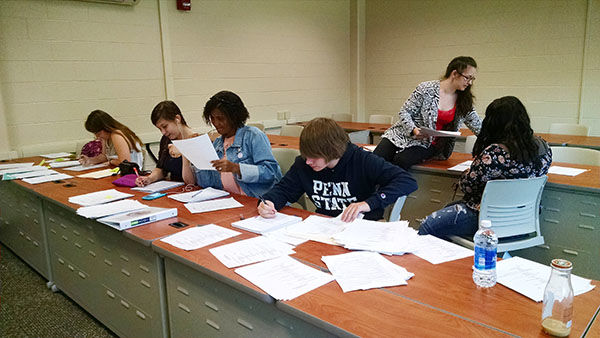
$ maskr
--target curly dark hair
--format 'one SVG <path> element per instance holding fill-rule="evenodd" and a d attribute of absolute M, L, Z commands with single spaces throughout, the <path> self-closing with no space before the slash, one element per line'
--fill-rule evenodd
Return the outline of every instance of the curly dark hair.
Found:
<path fill-rule="evenodd" d="M 525 107 L 519 99 L 513 96 L 504 96 L 493 101 L 487 106 L 481 130 L 474 145 L 472 155 L 476 156 L 482 152 L 486 147 L 493 143 L 504 144 L 508 149 L 511 157 L 523 162 L 529 162 L 534 160 L 537 156 L 539 146 L 535 139 L 533 131 L 530 125 L 530 119 Z"/>
<path fill-rule="evenodd" d="M 203 113 L 203 118 L 208 125 L 211 125 L 210 117 L 212 112 L 216 109 L 222 112 L 226 117 L 231 126 L 236 130 L 244 126 L 250 116 L 248 111 L 240 97 L 236 94 L 230 91 L 220 91 L 210 98 L 205 105 Z"/>

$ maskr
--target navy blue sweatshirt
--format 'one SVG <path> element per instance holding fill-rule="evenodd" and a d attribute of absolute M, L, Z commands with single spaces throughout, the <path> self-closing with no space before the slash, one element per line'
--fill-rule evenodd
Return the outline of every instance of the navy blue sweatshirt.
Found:
<path fill-rule="evenodd" d="M 290 169 L 278 184 L 262 197 L 273 202 L 277 210 L 283 208 L 288 202 L 292 203 L 297 201 L 304 192 L 316 206 L 316 212 L 324 215 L 335 216 L 339 215 L 345 207 L 352 203 L 365 201 L 370 207 L 371 211 L 365 214 L 365 219 L 376 220 L 383 218 L 383 210 L 386 206 L 395 202 L 398 197 L 409 194 L 417 189 L 416 181 L 407 171 L 386 161 L 382 158 L 360 148 L 349 142 L 346 150 L 334 168 L 326 168 L 317 172 L 307 165 L 302 157 L 298 156 Z"/>

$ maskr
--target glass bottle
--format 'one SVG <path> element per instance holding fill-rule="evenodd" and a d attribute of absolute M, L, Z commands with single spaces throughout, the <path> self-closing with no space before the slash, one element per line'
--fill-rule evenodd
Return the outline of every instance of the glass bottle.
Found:
<path fill-rule="evenodd" d="M 567 337 L 570 333 L 572 324 L 573 304 L 573 299 L 574 295 L 571 280 L 572 262 L 562 259 L 553 259 L 551 263 L 552 270 L 547 284 L 544 293 L 542 315 L 542 326 L 544 331 L 551 335 L 559 337 Z"/>

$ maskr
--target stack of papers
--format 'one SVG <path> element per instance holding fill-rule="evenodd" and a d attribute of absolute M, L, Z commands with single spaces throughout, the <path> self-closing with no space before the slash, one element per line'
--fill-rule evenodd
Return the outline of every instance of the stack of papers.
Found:
<path fill-rule="evenodd" d="M 446 241 L 431 235 L 424 235 L 420 236 L 416 236 L 411 243 L 413 247 L 413 254 L 433 264 L 438 264 L 471 256 L 474 254 L 473 250 L 461 246 L 448 241 Z"/>
<path fill-rule="evenodd" d="M 386 259 L 378 253 L 362 251 L 330 256 L 323 256 L 321 260 L 325 263 L 344 292 L 391 286 L 403 285 L 407 285 L 407 280 L 415 275 L 407 271 L 406 269 L 395 264 Z"/>
<path fill-rule="evenodd" d="M 48 168 L 44 166 L 35 166 L 30 165 L 26 166 L 19 166 L 15 167 L 7 168 L 0 170 L 0 175 L 13 174 L 29 172 L 36 171 L 44 171 L 48 170 Z"/>
<path fill-rule="evenodd" d="M 128 198 L 135 195 L 120 192 L 114 189 L 110 189 L 81 195 L 73 196 L 68 199 L 70 203 L 78 204 L 82 206 L 89 206 L 106 203 L 123 199 Z"/>
<path fill-rule="evenodd" d="M 537 302 L 542 302 L 545 288 L 551 273 L 551 267 L 519 257 L 514 257 L 502 260 L 497 262 L 497 282 Z M 579 295 L 592 290 L 595 286 L 591 284 L 591 280 L 580 277 L 575 275 L 571 275 L 571 282 L 575 296 Z"/>
<path fill-rule="evenodd" d="M 31 184 L 36 184 L 60 180 L 73 178 L 74 177 L 66 174 L 58 173 L 57 174 L 53 174 L 49 175 L 23 179 L 23 183 L 24 182 Z"/>
<path fill-rule="evenodd" d="M 119 230 L 125 230 L 134 227 L 150 223 L 177 216 L 177 208 L 167 208 L 149 207 L 143 209 L 126 213 L 100 218 L 97 221 Z"/>
<path fill-rule="evenodd" d="M 58 172 L 51 170 L 45 169 L 47 170 L 37 170 L 28 172 L 9 174 L 4 174 L 2 179 L 5 180 L 21 179 L 28 178 L 43 176 L 46 176 L 54 174 L 58 174 Z"/>
<path fill-rule="evenodd" d="M 200 190 L 177 194 L 170 195 L 167 197 L 180 202 L 185 203 L 197 202 L 214 199 L 227 196 L 229 195 L 229 192 L 223 190 L 215 189 L 210 187 Z"/>
<path fill-rule="evenodd" d="M 199 213 L 234 208 L 243 207 L 243 205 L 235 200 L 236 199 L 232 198 L 228 198 L 206 201 L 201 202 L 187 203 L 183 205 L 188 209 L 190 213 Z"/>
<path fill-rule="evenodd" d="M 89 218 L 96 218 L 108 216 L 141 209 L 149 207 L 135 200 L 126 199 L 108 203 L 84 207 L 77 208 L 77 214 L 84 217 Z"/>
<path fill-rule="evenodd" d="M 262 236 L 256 237 L 240 241 L 209 249 L 212 254 L 228 268 L 232 268 L 288 255 L 295 253 L 291 245 Z"/>
<path fill-rule="evenodd" d="M 143 187 L 136 187 L 132 188 L 132 190 L 150 193 L 159 192 L 161 191 L 170 189 L 184 185 L 184 182 L 168 181 L 162 180 L 164 181 L 158 181 Z"/>
<path fill-rule="evenodd" d="M 82 164 L 77 160 L 74 160 L 72 161 L 63 161 L 50 163 L 50 167 L 55 168 L 63 168 L 65 167 L 78 166 Z"/>
<path fill-rule="evenodd" d="M 98 179 L 114 175 L 119 171 L 118 167 L 113 169 L 106 169 L 92 172 L 76 176 L 78 177 L 83 178 L 89 178 Z"/>
<path fill-rule="evenodd" d="M 290 300 L 330 282 L 334 278 L 329 274 L 325 273 L 305 265 L 288 256 L 284 256 L 276 259 L 236 269 L 235 272 L 254 284 L 277 300 Z"/>
<path fill-rule="evenodd" d="M 456 137 L 461 136 L 461 132 L 459 131 L 448 131 L 431 129 L 426 127 L 420 127 L 420 135 L 430 137 Z"/>
<path fill-rule="evenodd" d="M 292 236 L 334 245 L 338 245 L 338 243 L 333 239 L 334 235 L 342 231 L 347 224 L 336 218 L 320 217 L 322 216 L 311 215 L 301 222 L 287 227 L 287 234 Z"/>
<path fill-rule="evenodd" d="M 470 168 L 471 164 L 472 164 L 472 160 L 468 160 L 458 164 L 452 167 L 448 168 L 448 170 L 453 171 L 457 171 L 462 172 Z"/>
<path fill-rule="evenodd" d="M 74 171 L 82 171 L 94 169 L 103 167 L 107 166 L 107 163 L 99 163 L 101 164 L 89 165 L 79 165 L 70 167 L 65 169 L 65 170 Z"/>
<path fill-rule="evenodd" d="M 555 165 L 551 165 L 551 166 L 548 171 L 548 173 L 553 174 L 563 175 L 570 176 L 576 176 L 588 170 L 584 169 L 565 167 Z"/>
<path fill-rule="evenodd" d="M 364 250 L 378 252 L 386 254 L 394 254 L 399 255 L 412 251 L 411 241 L 418 236 L 413 228 L 409 227 L 408 221 L 388 222 L 381 222 L 357 219 L 351 223 L 347 224 L 343 231 L 333 236 L 334 241 L 348 249 L 353 250 Z"/>
<path fill-rule="evenodd" d="M 190 250 L 195 250 L 221 241 L 233 237 L 240 235 L 242 233 L 213 224 L 207 224 L 209 225 L 193 227 L 161 239 L 164 242 L 181 249 L 189 251 Z"/>
<path fill-rule="evenodd" d="M 54 153 L 41 155 L 39 156 L 46 158 L 53 159 L 72 156 L 72 154 L 67 152 L 57 152 L 59 153 Z"/>
<path fill-rule="evenodd" d="M 264 233 L 263 235 L 269 238 L 277 240 L 295 246 L 299 245 L 307 241 L 307 239 L 296 237 L 289 235 L 287 231 L 287 227 L 283 227 L 276 230 L 274 230 Z"/>
<path fill-rule="evenodd" d="M 173 145 L 198 169 L 209 170 L 216 170 L 210 162 L 219 159 L 207 133 L 190 139 L 176 140 L 172 140 Z"/>
<path fill-rule="evenodd" d="M 24 167 L 33 166 L 34 163 L 32 162 L 28 162 L 26 163 L 16 163 L 0 164 L 0 170 L 10 169 Z"/>
<path fill-rule="evenodd" d="M 248 231 L 260 234 L 264 234 L 268 232 L 273 231 L 292 224 L 297 223 L 302 221 L 302 217 L 289 215 L 277 212 L 274 218 L 265 218 L 261 216 L 258 216 L 239 221 L 233 222 L 231 225 L 234 227 Z"/>

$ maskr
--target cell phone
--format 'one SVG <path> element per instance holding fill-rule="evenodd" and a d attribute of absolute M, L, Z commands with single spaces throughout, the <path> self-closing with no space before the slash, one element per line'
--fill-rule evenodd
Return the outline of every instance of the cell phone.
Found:
<path fill-rule="evenodd" d="M 172 222 L 174 223 L 170 223 L 169 225 L 174 227 L 177 228 L 182 228 L 188 226 L 188 224 L 181 222 Z"/>
<path fill-rule="evenodd" d="M 155 192 L 155 193 L 150 194 L 142 197 L 143 200 L 153 200 L 162 197 L 166 195 L 166 193 Z"/>

